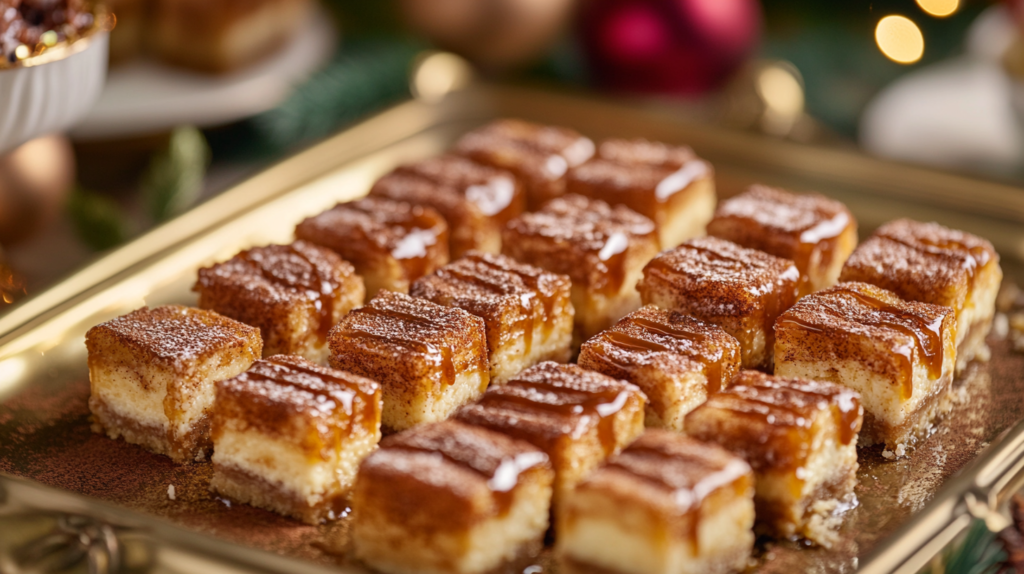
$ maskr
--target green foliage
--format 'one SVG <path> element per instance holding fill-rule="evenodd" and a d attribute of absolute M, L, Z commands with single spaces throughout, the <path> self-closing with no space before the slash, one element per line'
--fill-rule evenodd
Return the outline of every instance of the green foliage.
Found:
<path fill-rule="evenodd" d="M 206 170 L 210 161 L 210 150 L 202 133 L 197 128 L 190 126 L 183 126 L 175 129 L 172 133 L 167 148 L 153 157 L 143 177 L 141 185 L 142 198 L 147 211 L 154 221 L 160 222 L 165 221 L 189 208 L 197 199 L 202 189 Z"/>
<path fill-rule="evenodd" d="M 994 574 L 999 571 L 1007 556 L 997 534 L 990 531 L 982 520 L 975 520 L 961 543 L 946 550 L 940 559 L 938 564 L 933 565 L 923 571 L 922 574 Z"/>
<path fill-rule="evenodd" d="M 127 219 L 118 204 L 108 197 L 77 187 L 69 196 L 66 205 L 66 211 L 80 239 L 93 250 L 104 250 L 115 246 L 125 241 L 129 235 Z"/>
<path fill-rule="evenodd" d="M 346 125 L 382 108 L 409 97 L 409 74 L 412 63 L 423 46 L 403 40 L 352 41 L 345 46 L 331 63 L 297 88 L 287 100 L 277 107 L 237 125 L 210 133 L 212 146 L 218 159 L 250 160 L 276 157 L 287 153 L 304 144 L 328 136 Z"/>

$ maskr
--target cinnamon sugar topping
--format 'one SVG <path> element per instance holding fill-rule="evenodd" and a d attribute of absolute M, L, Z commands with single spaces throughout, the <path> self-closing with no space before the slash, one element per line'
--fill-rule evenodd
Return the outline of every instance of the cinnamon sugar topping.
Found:
<path fill-rule="evenodd" d="M 252 347 L 253 341 L 260 341 L 258 329 L 238 322 L 213 312 L 179 305 L 168 305 L 154 308 L 145 307 L 93 327 L 86 335 L 87 341 L 100 331 L 104 331 L 116 338 L 119 342 L 156 362 L 175 368 L 181 368 L 187 363 L 206 358 L 228 349 Z M 261 349 L 251 349 L 251 354 L 259 356 Z"/>
<path fill-rule="evenodd" d="M 840 284 L 804 298 L 779 318 L 777 326 L 835 333 L 855 333 L 881 341 L 891 342 L 892 350 L 900 357 L 901 369 L 902 395 L 905 400 L 911 396 L 913 389 L 913 368 L 916 359 L 927 365 L 930 380 L 937 380 L 942 374 L 946 341 L 944 335 L 954 314 L 949 308 L 931 304 L 903 301 L 893 293 L 872 285 L 848 282 Z M 910 339 L 911 345 L 905 345 L 906 338 Z"/>
<path fill-rule="evenodd" d="M 503 237 L 503 251 L 518 260 L 537 265 L 554 272 L 569 275 L 575 283 L 597 290 L 618 291 L 626 277 L 627 251 L 632 243 L 657 242 L 654 223 L 649 219 L 623 206 L 611 206 L 605 202 L 576 195 L 569 195 L 549 202 L 541 211 L 525 214 L 509 222 Z"/>

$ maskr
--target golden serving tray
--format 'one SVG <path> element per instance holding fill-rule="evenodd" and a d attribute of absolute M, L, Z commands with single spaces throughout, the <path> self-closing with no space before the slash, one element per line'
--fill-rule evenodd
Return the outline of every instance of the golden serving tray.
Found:
<path fill-rule="evenodd" d="M 870 158 L 852 151 L 826 149 L 686 123 L 670 108 L 638 108 L 581 97 L 520 88 L 479 86 L 450 94 L 439 102 L 411 101 L 397 106 L 287 160 L 108 255 L 0 317 L 0 572 L 28 571 L 25 566 L 90 562 L 95 572 L 293 572 L 362 571 L 345 560 L 347 522 L 311 527 L 259 509 L 215 499 L 206 488 L 211 471 L 208 464 L 181 467 L 132 445 L 90 433 L 86 403 L 88 388 L 84 334 L 91 326 L 145 305 L 196 302 L 191 289 L 197 269 L 253 245 L 291 241 L 294 224 L 303 218 L 365 193 L 375 178 L 399 163 L 443 152 L 462 132 L 505 115 L 571 126 L 592 137 L 641 137 L 689 145 L 714 164 L 720 196 L 728 197 L 755 181 L 797 190 L 816 190 L 845 202 L 859 219 L 862 238 L 884 221 L 903 216 L 936 221 L 988 237 L 1000 253 L 1007 279 L 1024 283 L 1024 190 Z M 807 548 L 797 542 L 761 542 L 757 556 L 759 572 L 915 572 L 978 516 L 1000 525 L 998 510 L 1024 474 L 1024 390 L 1024 355 L 1011 353 L 1008 342 L 992 340 L 993 358 L 988 364 L 974 364 L 958 384 L 963 400 L 909 459 L 886 463 L 879 450 L 862 449 L 858 507 L 850 512 L 834 549 Z M 556 572 L 546 555 L 531 572 Z"/>

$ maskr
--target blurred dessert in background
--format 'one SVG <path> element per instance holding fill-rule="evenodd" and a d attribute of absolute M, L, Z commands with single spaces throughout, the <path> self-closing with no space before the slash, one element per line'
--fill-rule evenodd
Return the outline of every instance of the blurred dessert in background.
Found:
<path fill-rule="evenodd" d="M 222 73 L 240 68 L 267 55 L 286 43 L 305 19 L 311 7 L 310 0 L 153 0 L 150 12 L 147 46 L 157 58 L 168 63 L 206 72 Z"/>
<path fill-rule="evenodd" d="M 110 7 L 117 19 L 117 26 L 111 41 L 111 64 L 128 62 L 145 51 L 162 62 L 206 73 L 225 73 L 242 68 L 267 56 L 286 44 L 296 33 L 312 8 L 312 0 L 110 0 Z M 71 2 L 84 0 L 65 0 Z"/>
<path fill-rule="evenodd" d="M 116 18 L 116 27 L 111 31 L 109 53 L 110 64 L 114 65 L 131 60 L 142 52 L 145 34 L 147 6 L 150 3 L 146 0 L 108 0 L 107 5 Z"/>

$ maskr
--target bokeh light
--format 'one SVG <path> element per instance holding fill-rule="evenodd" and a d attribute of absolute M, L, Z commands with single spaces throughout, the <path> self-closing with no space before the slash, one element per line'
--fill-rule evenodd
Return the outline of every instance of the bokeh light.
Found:
<path fill-rule="evenodd" d="M 914 22 L 904 16 L 891 15 L 883 18 L 878 22 L 875 32 L 876 43 L 884 55 L 893 61 L 904 64 L 910 64 L 916 62 L 922 57 L 924 50 L 924 40 L 922 32 Z"/>
<path fill-rule="evenodd" d="M 945 17 L 955 13 L 959 6 L 959 0 L 916 0 L 920 8 L 930 15 L 938 17 Z"/>

